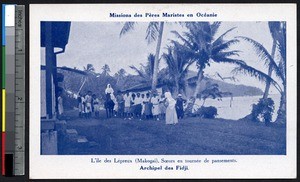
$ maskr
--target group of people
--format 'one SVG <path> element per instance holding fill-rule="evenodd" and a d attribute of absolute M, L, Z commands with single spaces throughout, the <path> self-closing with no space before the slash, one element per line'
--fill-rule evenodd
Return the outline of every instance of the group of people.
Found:
<path fill-rule="evenodd" d="M 116 117 L 124 118 L 124 120 L 130 120 L 134 119 L 144 120 L 153 119 L 158 121 L 166 119 L 166 124 L 177 124 L 178 120 L 184 117 L 184 105 L 186 101 L 183 99 L 180 93 L 175 101 L 170 92 L 165 93 L 160 95 L 156 92 L 141 93 L 127 92 L 123 94 L 119 91 L 115 94 L 113 89 L 109 83 L 105 91 L 105 95 L 109 94 L 111 99 L 114 103 L 113 110 L 115 118 Z M 90 118 L 94 112 L 95 117 L 99 117 L 100 107 L 105 101 L 96 97 L 97 96 L 90 91 L 88 91 L 86 95 L 79 95 L 78 99 L 79 117 Z"/>

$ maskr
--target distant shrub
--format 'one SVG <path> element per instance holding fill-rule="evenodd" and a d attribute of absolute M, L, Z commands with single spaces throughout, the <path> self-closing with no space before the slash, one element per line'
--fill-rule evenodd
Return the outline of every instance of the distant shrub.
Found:
<path fill-rule="evenodd" d="M 217 108 L 212 106 L 206 107 L 203 106 L 201 107 L 197 110 L 195 114 L 200 117 L 203 118 L 207 118 L 212 119 L 216 117 L 217 113 Z"/>
<path fill-rule="evenodd" d="M 251 116 L 252 114 L 252 120 L 256 122 L 265 122 L 266 126 L 267 125 L 272 121 L 272 116 L 274 112 L 274 101 L 270 98 L 266 98 L 268 99 L 260 99 L 258 103 L 257 104 L 253 104 L 252 109 Z"/>

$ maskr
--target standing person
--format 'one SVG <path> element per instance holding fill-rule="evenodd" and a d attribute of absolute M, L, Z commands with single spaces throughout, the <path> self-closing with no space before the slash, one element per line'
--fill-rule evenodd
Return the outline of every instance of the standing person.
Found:
<path fill-rule="evenodd" d="M 60 92 L 62 91 L 58 92 L 58 96 L 57 100 L 58 104 L 58 112 L 59 116 L 62 116 L 64 111 L 63 107 L 63 103 L 62 92 Z"/>
<path fill-rule="evenodd" d="M 108 93 L 112 95 L 114 92 L 114 91 L 110 84 L 107 84 L 107 86 L 105 90 L 105 94 L 109 94 Z"/>
<path fill-rule="evenodd" d="M 145 99 L 145 94 L 141 94 L 142 106 L 141 117 L 142 118 L 140 119 L 145 118 L 145 101 L 144 103 Z"/>
<path fill-rule="evenodd" d="M 114 103 L 113 111 L 113 115 L 116 117 L 117 116 L 118 108 L 118 103 L 116 97 L 115 98 L 114 94 L 110 94 L 111 98 L 111 99 Z"/>
<path fill-rule="evenodd" d="M 86 100 L 84 95 L 83 94 L 81 98 L 82 104 L 82 108 L 81 117 L 85 117 L 86 119 Z"/>
<path fill-rule="evenodd" d="M 150 119 L 152 114 L 152 105 L 150 101 L 150 95 L 151 94 L 147 93 L 145 98 L 144 101 L 145 108 L 144 112 L 145 116 L 146 119 Z"/>
<path fill-rule="evenodd" d="M 137 92 L 135 100 L 135 116 L 141 120 L 142 105 L 142 99 L 139 92 L 138 94 Z"/>
<path fill-rule="evenodd" d="M 78 106 L 79 116 L 81 119 L 82 116 L 83 106 L 81 93 L 80 92 L 77 98 Z"/>
<path fill-rule="evenodd" d="M 87 95 L 85 97 L 86 106 L 85 108 L 86 118 L 90 118 L 91 117 L 92 109 L 92 92 L 90 91 L 88 91 Z"/>
<path fill-rule="evenodd" d="M 161 96 L 161 98 L 159 103 L 160 113 L 160 117 L 161 119 L 165 119 L 166 109 L 166 104 L 165 106 L 166 102 L 166 99 L 163 93 Z"/>
<path fill-rule="evenodd" d="M 166 124 L 174 124 L 174 125 L 178 123 L 178 120 L 175 107 L 176 103 L 176 102 L 172 97 L 170 92 L 166 92 L 165 95 L 166 99 L 168 103 L 168 105 L 166 111 Z"/>
<path fill-rule="evenodd" d="M 135 107 L 136 105 L 135 101 L 136 97 L 135 93 L 132 93 L 130 103 L 130 109 L 129 116 L 130 114 L 129 120 L 133 119 L 134 117 L 136 107 Z"/>
<path fill-rule="evenodd" d="M 124 106 L 125 108 L 124 104 L 124 100 L 123 95 L 119 90 L 118 93 L 116 97 L 118 105 L 118 114 L 116 114 L 120 117 L 123 117 L 124 115 Z"/>
<path fill-rule="evenodd" d="M 151 98 L 152 108 L 152 112 L 154 120 L 160 121 L 159 120 L 159 116 L 160 112 L 159 105 L 159 99 L 157 95 L 157 93 L 153 93 L 153 97 Z"/>
<path fill-rule="evenodd" d="M 183 99 L 181 94 L 178 94 L 178 97 L 176 101 L 176 110 L 178 119 L 183 119 L 184 115 L 184 110 L 183 106 L 186 101 L 187 100 Z"/>
<path fill-rule="evenodd" d="M 129 92 L 127 91 L 125 95 L 124 96 L 124 107 L 125 105 L 124 110 L 124 115 L 125 113 L 124 118 L 125 121 L 128 117 L 129 120 L 130 115 L 129 117 L 131 102 L 131 97 Z"/>
<path fill-rule="evenodd" d="M 96 119 L 97 118 L 99 118 L 100 114 L 99 116 L 100 110 L 100 105 L 99 100 L 96 96 L 96 94 L 94 94 L 92 95 L 93 99 L 93 106 Z"/>

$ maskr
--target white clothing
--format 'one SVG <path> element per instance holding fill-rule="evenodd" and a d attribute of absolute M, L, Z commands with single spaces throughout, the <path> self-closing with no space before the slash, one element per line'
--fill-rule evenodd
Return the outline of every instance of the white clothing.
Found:
<path fill-rule="evenodd" d="M 151 100 L 152 106 L 153 104 L 152 110 L 152 114 L 155 115 L 159 115 L 160 114 L 159 105 L 159 99 L 156 95 L 156 97 L 152 97 Z"/>

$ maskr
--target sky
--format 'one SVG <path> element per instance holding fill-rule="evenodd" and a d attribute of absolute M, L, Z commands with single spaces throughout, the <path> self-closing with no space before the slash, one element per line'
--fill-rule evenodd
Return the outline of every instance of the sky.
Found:
<path fill-rule="evenodd" d="M 146 63 L 147 57 L 150 53 L 155 53 L 156 41 L 149 44 L 145 39 L 148 22 L 139 22 L 134 29 L 121 37 L 119 35 L 123 26 L 123 22 L 72 22 L 71 27 L 69 41 L 63 54 L 57 55 L 57 60 L 58 66 L 65 66 L 82 70 L 88 63 L 93 64 L 96 72 L 100 72 L 103 65 L 107 63 L 110 67 L 112 75 L 123 67 L 128 73 L 135 74 L 128 66 L 133 65 L 139 67 L 140 63 Z M 228 34 L 225 38 L 229 40 L 237 36 L 244 36 L 249 37 L 261 43 L 270 53 L 272 46 L 272 38 L 269 31 L 268 22 L 222 22 L 216 36 L 216 38 L 231 28 L 236 27 L 233 31 Z M 255 67 L 267 73 L 267 69 L 257 56 L 254 50 L 250 44 L 245 42 L 240 42 L 239 44 L 232 46 L 232 50 L 241 50 L 240 59 L 244 60 L 247 64 Z M 170 39 L 177 39 L 171 31 L 175 30 L 181 33 L 187 30 L 179 24 L 173 23 L 166 23 L 164 28 L 163 37 L 160 55 L 165 52 L 167 45 L 170 45 Z M 232 76 L 231 70 L 235 67 L 234 65 L 213 63 L 205 69 L 205 74 L 212 77 L 217 72 L 224 77 Z M 264 84 L 259 82 L 253 78 L 241 75 L 237 77 L 239 81 L 230 83 L 256 86 L 264 90 Z M 271 87 L 271 93 L 278 93 L 275 89 Z M 162 61 L 160 67 L 165 67 L 164 61 Z M 196 71 L 195 64 L 191 69 Z M 43 49 L 42 56 L 43 58 Z"/>

